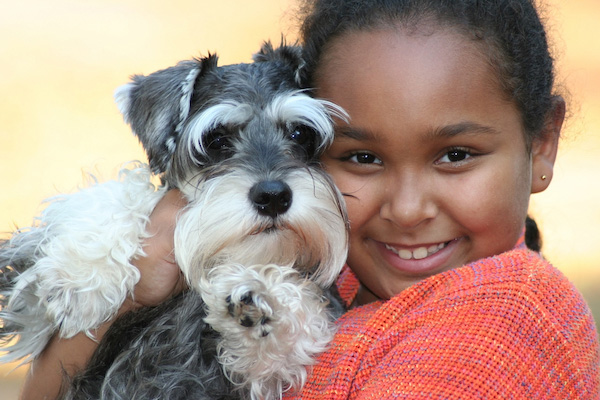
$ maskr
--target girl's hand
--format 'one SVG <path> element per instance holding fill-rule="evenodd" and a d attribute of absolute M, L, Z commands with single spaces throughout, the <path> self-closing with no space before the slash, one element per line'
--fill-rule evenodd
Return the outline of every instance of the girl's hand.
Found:
<path fill-rule="evenodd" d="M 147 230 L 151 237 L 145 240 L 144 250 L 147 255 L 137 259 L 132 262 L 139 270 L 141 274 L 140 280 L 135 287 L 133 302 L 129 305 L 133 307 L 158 305 L 163 301 L 177 294 L 186 288 L 186 282 L 180 270 L 176 264 L 173 251 L 174 247 L 173 239 L 177 215 L 181 210 L 187 204 L 180 191 L 174 189 L 167 192 L 157 205 L 151 215 Z"/>

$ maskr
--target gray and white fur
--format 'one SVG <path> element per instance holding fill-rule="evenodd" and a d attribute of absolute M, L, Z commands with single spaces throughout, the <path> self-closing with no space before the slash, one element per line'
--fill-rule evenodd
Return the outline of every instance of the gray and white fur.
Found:
<path fill-rule="evenodd" d="M 343 110 L 331 103 L 310 97 L 296 82 L 302 64 L 298 47 L 264 45 L 252 63 L 217 67 L 216 55 L 187 61 L 146 76 L 137 76 L 115 93 L 119 108 L 146 150 L 150 164 L 124 168 L 118 180 L 92 186 L 75 193 L 53 198 L 31 228 L 16 231 L 10 239 L 0 243 L 0 341 L 10 343 L 0 361 L 31 360 L 39 355 L 54 334 L 67 338 L 82 332 L 92 336 L 96 327 L 115 316 L 126 297 L 131 296 L 141 274 L 130 262 L 144 254 L 143 242 L 150 213 L 168 188 L 179 188 L 189 203 L 176 219 L 174 256 L 191 290 L 155 308 L 149 308 L 116 323 L 102 342 L 87 372 L 74 382 L 68 398 L 177 398 L 170 390 L 182 390 L 179 398 L 231 398 L 278 399 L 284 390 L 300 388 L 315 355 L 324 350 L 335 332 L 322 290 L 332 285 L 345 261 L 347 250 L 347 221 L 342 197 L 317 159 L 334 138 L 333 118 L 346 118 Z M 155 173 L 164 183 L 157 189 L 150 181 Z"/>

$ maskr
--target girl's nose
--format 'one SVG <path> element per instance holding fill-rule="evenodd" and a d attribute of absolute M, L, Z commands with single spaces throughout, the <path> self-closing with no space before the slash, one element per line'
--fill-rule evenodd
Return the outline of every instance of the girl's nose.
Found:
<path fill-rule="evenodd" d="M 416 174 L 404 175 L 401 179 L 395 179 L 385 190 L 385 196 L 380 209 L 380 216 L 384 219 L 388 220 L 399 227 L 406 229 L 414 228 L 426 221 L 433 219 L 438 213 L 438 206 L 435 200 L 436 197 L 426 179 L 420 179 Z"/>

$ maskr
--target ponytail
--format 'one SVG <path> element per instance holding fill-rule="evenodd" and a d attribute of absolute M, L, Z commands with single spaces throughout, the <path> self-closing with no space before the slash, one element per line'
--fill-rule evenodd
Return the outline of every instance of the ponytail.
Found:
<path fill-rule="evenodd" d="M 528 248 L 534 251 L 539 252 L 541 251 L 542 243 L 541 235 L 536 222 L 529 216 L 527 216 L 525 224 L 525 243 Z"/>

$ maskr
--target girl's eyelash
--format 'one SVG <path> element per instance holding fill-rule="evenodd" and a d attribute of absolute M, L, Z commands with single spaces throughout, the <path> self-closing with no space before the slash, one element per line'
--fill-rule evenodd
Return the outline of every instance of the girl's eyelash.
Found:
<path fill-rule="evenodd" d="M 434 164 L 442 166 L 453 167 L 459 167 L 470 162 L 473 158 L 478 156 L 480 154 L 470 148 L 457 146 L 445 149 L 441 155 L 436 160 Z M 354 164 L 367 166 L 372 165 L 382 165 L 383 163 L 376 155 L 368 151 L 355 151 L 338 158 L 344 162 L 349 162 Z"/>
<path fill-rule="evenodd" d="M 470 149 L 462 147 L 454 147 L 448 149 L 443 153 L 441 157 L 436 160 L 436 164 L 444 164 L 451 163 L 449 164 L 459 165 L 465 162 L 470 158 L 477 156 L 477 154 Z M 443 161 L 444 157 L 448 160 Z"/>
<path fill-rule="evenodd" d="M 353 162 L 357 164 L 376 164 L 378 165 L 382 163 L 378 157 L 369 152 L 365 151 L 357 151 L 340 158 L 343 161 L 348 161 Z"/>

